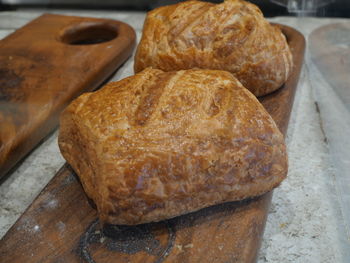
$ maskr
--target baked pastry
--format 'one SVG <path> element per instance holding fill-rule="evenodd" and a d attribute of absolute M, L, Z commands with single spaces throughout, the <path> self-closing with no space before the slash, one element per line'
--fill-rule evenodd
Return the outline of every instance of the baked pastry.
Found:
<path fill-rule="evenodd" d="M 175 72 L 164 72 L 160 70 L 147 68 L 137 75 L 112 83 L 93 93 L 85 93 L 70 104 L 61 115 L 59 139 L 59 146 L 64 157 L 77 173 L 88 196 L 96 203 L 100 219 L 104 222 L 129 225 L 138 224 L 170 218 L 216 204 L 228 201 L 240 200 L 267 192 L 276 186 L 285 178 L 287 171 L 287 156 L 283 137 L 270 116 L 256 98 L 235 79 L 229 72 L 213 70 L 187 70 Z"/>
<path fill-rule="evenodd" d="M 167 71 L 196 68 L 226 70 L 232 73 L 247 88 L 256 96 L 265 95 L 281 87 L 288 77 L 292 69 L 292 56 L 285 37 L 277 26 L 270 25 L 264 18 L 259 8 L 248 2 L 237 0 L 227 0 L 219 4 L 196 1 L 187 1 L 172 5 L 158 8 L 148 13 L 144 25 L 142 37 L 136 52 L 134 68 L 136 73 L 147 67 L 151 67 Z"/>

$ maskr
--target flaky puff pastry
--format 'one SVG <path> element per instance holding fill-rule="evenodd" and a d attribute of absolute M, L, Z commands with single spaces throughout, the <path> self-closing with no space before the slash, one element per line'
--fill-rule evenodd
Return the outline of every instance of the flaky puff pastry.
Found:
<path fill-rule="evenodd" d="M 134 68 L 136 73 L 147 67 L 152 67 L 167 71 L 196 68 L 226 70 L 232 73 L 247 88 L 256 96 L 265 95 L 281 87 L 288 77 L 292 69 L 292 56 L 285 37 L 278 27 L 269 24 L 259 9 L 254 5 L 244 1 L 236 0 L 227 0 L 219 4 L 196 1 L 188 1 L 173 5 L 158 8 L 148 13 L 145 22 L 141 39 L 136 52 Z"/>
<path fill-rule="evenodd" d="M 87 194 L 96 203 L 100 219 L 109 223 L 130 225 L 162 220 L 170 218 L 223 202 L 238 200 L 262 194 L 276 186 L 285 178 L 287 171 L 287 156 L 283 137 L 270 116 L 254 96 L 237 81 L 229 72 L 212 70 L 187 70 L 175 72 L 166 72 L 148 68 L 136 75 L 107 85 L 94 93 L 86 93 L 71 103 L 62 114 L 60 122 L 59 144 L 62 154 L 78 175 Z"/>

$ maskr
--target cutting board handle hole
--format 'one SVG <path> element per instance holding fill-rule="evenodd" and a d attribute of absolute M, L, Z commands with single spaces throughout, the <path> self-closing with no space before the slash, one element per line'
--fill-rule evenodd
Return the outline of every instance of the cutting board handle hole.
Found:
<path fill-rule="evenodd" d="M 60 41 L 66 44 L 73 45 L 87 45 L 98 44 L 110 41 L 114 39 L 118 36 L 118 31 L 116 26 L 110 24 L 104 23 L 95 23 L 88 22 L 71 26 L 63 30 L 63 32 L 60 37 Z"/>

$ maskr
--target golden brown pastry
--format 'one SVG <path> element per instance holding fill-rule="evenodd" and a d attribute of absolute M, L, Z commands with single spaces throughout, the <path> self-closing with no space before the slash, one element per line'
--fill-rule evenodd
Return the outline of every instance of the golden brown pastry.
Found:
<path fill-rule="evenodd" d="M 235 79 L 229 72 L 212 70 L 187 70 L 175 72 L 166 72 L 148 68 L 136 75 L 107 85 L 99 91 L 84 94 L 70 104 L 62 114 L 59 138 L 59 144 L 62 154 L 78 175 L 88 196 L 93 199 L 97 206 L 100 219 L 105 222 L 130 225 L 162 220 L 223 202 L 238 200 L 262 194 L 276 186 L 285 178 L 287 171 L 287 155 L 283 137 L 270 116 L 256 98 Z"/>
<path fill-rule="evenodd" d="M 234 74 L 244 86 L 257 96 L 265 95 L 279 88 L 287 79 L 292 69 L 292 56 L 285 38 L 280 29 L 269 24 L 264 18 L 260 10 L 254 5 L 244 1 L 236 0 L 227 0 L 219 4 L 196 1 L 188 1 L 173 5 L 158 8 L 148 13 L 145 22 L 141 41 L 136 52 L 134 68 L 136 73 L 147 67 L 157 68 L 166 71 L 195 68 L 226 70 Z"/>

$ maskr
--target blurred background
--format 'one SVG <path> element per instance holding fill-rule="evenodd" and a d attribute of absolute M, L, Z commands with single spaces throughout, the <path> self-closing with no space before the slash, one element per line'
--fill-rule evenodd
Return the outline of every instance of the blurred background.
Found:
<path fill-rule="evenodd" d="M 278 16 L 306 16 L 329 17 L 350 17 L 350 0 L 249 0 L 254 4 L 258 5 L 263 12 L 265 16 L 269 17 Z M 21 8 L 62 8 L 97 9 L 105 9 L 126 10 L 149 10 L 162 5 L 167 5 L 173 3 L 180 2 L 180 0 L 0 0 L 0 10 L 11 10 Z M 219 0 L 213 0 L 210 2 L 223 2 Z"/>

